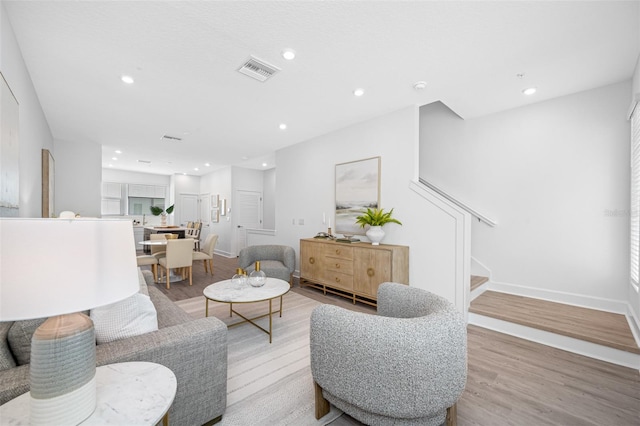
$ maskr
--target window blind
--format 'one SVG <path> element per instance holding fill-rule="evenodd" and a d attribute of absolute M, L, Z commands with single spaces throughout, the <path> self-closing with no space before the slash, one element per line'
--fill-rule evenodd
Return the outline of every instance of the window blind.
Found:
<path fill-rule="evenodd" d="M 630 272 L 632 284 L 638 289 L 640 281 L 640 183 L 640 105 L 636 104 L 636 107 L 631 116 L 631 184 L 630 209 L 629 213 L 630 217 Z"/>

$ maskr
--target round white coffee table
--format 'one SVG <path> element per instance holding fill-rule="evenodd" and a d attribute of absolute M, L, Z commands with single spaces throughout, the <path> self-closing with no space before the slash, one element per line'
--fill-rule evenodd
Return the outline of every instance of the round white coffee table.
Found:
<path fill-rule="evenodd" d="M 217 302 L 229 304 L 230 316 L 233 316 L 234 313 L 244 320 L 227 326 L 230 327 L 248 322 L 269 335 L 269 343 L 272 343 L 272 315 L 278 313 L 282 318 L 282 296 L 290 290 L 290 286 L 288 282 L 280 279 L 267 277 L 265 285 L 261 287 L 253 287 L 248 283 L 238 286 L 230 280 L 221 281 L 207 286 L 203 291 L 206 301 L 206 316 L 208 316 L 209 304 L 210 300 Z M 253 303 L 263 301 L 269 301 L 269 313 L 252 318 L 247 318 L 233 309 L 233 303 Z M 269 326 L 268 331 L 253 321 L 267 316 L 269 317 Z M 273 299 L 280 297 L 280 309 L 273 312 L 272 303 Z"/>
<path fill-rule="evenodd" d="M 95 425 L 156 425 L 161 419 L 164 426 L 168 425 L 168 411 L 174 399 L 177 388 L 177 382 L 174 373 L 163 365 L 147 362 L 125 362 L 96 367 L 96 380 L 97 388 L 96 392 L 97 406 L 92 415 L 81 423 L 82 426 Z M 30 391 L 0 406 L 0 423 L 14 425 L 29 425 Z"/>

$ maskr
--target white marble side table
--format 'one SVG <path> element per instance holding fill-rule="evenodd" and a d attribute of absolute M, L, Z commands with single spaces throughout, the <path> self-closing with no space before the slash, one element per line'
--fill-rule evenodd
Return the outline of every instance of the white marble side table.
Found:
<path fill-rule="evenodd" d="M 97 393 L 97 406 L 92 415 L 80 424 L 84 426 L 109 425 L 156 425 L 162 420 L 164 426 L 168 425 L 168 411 L 174 399 L 177 388 L 177 382 L 174 373 L 169 369 L 159 364 L 147 362 L 124 362 L 97 367 L 96 371 Z M 29 415 L 30 393 L 28 392 L 0 406 L 0 425 L 29 425 Z"/>

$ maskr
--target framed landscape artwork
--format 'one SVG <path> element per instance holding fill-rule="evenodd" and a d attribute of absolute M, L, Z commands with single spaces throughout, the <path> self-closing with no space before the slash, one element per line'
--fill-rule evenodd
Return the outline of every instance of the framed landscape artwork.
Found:
<path fill-rule="evenodd" d="M 219 210 L 216 206 L 216 208 L 211 209 L 211 222 L 214 223 L 218 223 L 219 221 Z"/>
<path fill-rule="evenodd" d="M 0 185 L 0 217 L 15 217 L 19 216 L 19 140 L 18 136 L 19 124 L 19 112 L 18 103 L 2 74 L 0 72 Z"/>
<path fill-rule="evenodd" d="M 46 149 L 42 149 L 42 218 L 48 218 L 55 217 L 54 198 L 54 186 L 55 164 L 54 159 L 50 151 Z"/>
<path fill-rule="evenodd" d="M 365 230 L 356 224 L 356 217 L 369 208 L 377 208 L 380 203 L 380 177 L 381 157 L 373 157 L 365 159 L 346 163 L 336 164 L 335 171 L 335 233 L 350 235 L 364 235 Z"/>

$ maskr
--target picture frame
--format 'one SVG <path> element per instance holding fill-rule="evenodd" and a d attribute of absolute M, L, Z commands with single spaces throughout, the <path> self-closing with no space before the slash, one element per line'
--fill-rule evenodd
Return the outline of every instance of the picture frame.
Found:
<path fill-rule="evenodd" d="M 219 194 L 214 194 L 216 195 L 211 195 L 211 208 L 218 208 L 219 206 Z"/>
<path fill-rule="evenodd" d="M 50 218 L 55 217 L 55 205 L 54 201 L 55 195 L 55 161 L 50 151 L 46 149 L 42 149 L 42 218 Z"/>
<path fill-rule="evenodd" d="M 0 72 L 0 180 L 0 217 L 19 217 L 20 202 L 19 185 L 19 106 L 17 99 L 10 88 L 2 73 Z"/>
<path fill-rule="evenodd" d="M 356 223 L 356 218 L 368 208 L 378 208 L 380 204 L 380 183 L 381 157 L 377 156 L 360 160 L 336 164 L 335 169 L 335 225 L 334 232 L 345 235 L 364 235 L 365 230 Z"/>
<path fill-rule="evenodd" d="M 211 209 L 211 222 L 214 223 L 218 223 L 219 221 L 219 210 L 218 208 L 215 208 Z"/>

